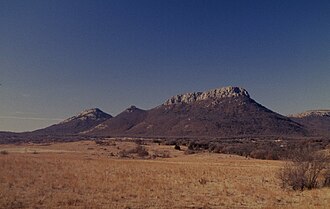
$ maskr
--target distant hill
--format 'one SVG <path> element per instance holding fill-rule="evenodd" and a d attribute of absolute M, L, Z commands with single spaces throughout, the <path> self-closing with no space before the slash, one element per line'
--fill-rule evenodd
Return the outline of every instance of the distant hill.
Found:
<path fill-rule="evenodd" d="M 63 121 L 57 124 L 50 126 L 46 128 L 30 132 L 29 135 L 56 135 L 54 136 L 63 135 L 70 135 L 81 134 L 81 133 L 94 127 L 107 120 L 108 119 L 112 118 L 112 116 L 104 112 L 97 108 L 92 108 L 94 109 L 89 109 L 82 112 L 77 115 Z"/>
<path fill-rule="evenodd" d="M 290 118 L 295 121 L 302 124 L 307 127 L 312 134 L 317 135 L 330 136 L 330 110 L 310 110 L 305 112 L 292 115 L 289 115 Z"/>
<path fill-rule="evenodd" d="M 225 87 L 202 92 L 196 92 L 177 95 L 172 97 L 159 106 L 149 110 L 141 110 L 135 107 L 127 112 L 127 110 L 117 116 L 106 121 L 84 133 L 95 135 L 147 136 L 161 136 L 192 137 L 199 136 L 208 137 L 244 136 L 249 135 L 269 135 L 302 136 L 307 135 L 308 131 L 303 126 L 287 117 L 283 116 L 268 109 L 251 99 L 248 93 L 245 89 L 238 87 Z"/>

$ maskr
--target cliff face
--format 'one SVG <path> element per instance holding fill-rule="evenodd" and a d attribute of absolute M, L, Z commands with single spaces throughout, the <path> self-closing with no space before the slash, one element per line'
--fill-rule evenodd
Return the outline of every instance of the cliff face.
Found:
<path fill-rule="evenodd" d="M 245 97 L 249 97 L 249 96 L 248 92 L 244 89 L 239 87 L 223 87 L 225 88 L 220 88 L 211 90 L 204 92 L 196 92 L 177 95 L 172 97 L 166 101 L 165 101 L 164 105 L 183 104 L 189 104 L 197 101 L 201 101 L 210 99 L 217 100 L 224 98 L 229 98 L 245 96 Z"/>

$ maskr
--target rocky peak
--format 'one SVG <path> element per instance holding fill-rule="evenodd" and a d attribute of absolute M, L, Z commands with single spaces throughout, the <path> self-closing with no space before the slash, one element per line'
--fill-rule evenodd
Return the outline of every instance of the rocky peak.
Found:
<path fill-rule="evenodd" d="M 102 112 L 103 113 L 100 109 L 96 108 L 91 108 L 93 109 L 89 109 L 85 110 L 76 116 L 79 116 L 77 117 L 82 116 L 87 116 L 96 115 Z"/>
<path fill-rule="evenodd" d="M 289 115 L 289 117 L 301 118 L 314 116 L 325 117 L 325 116 L 330 117 L 330 110 L 311 110 L 301 113 Z"/>
<path fill-rule="evenodd" d="M 136 111 L 138 108 L 135 106 L 133 105 L 131 106 L 125 110 L 126 112 L 130 113 Z"/>
<path fill-rule="evenodd" d="M 165 101 L 164 105 L 168 105 L 184 103 L 192 103 L 198 101 L 206 100 L 211 99 L 215 100 L 223 98 L 234 97 L 240 97 L 242 96 L 249 97 L 249 96 L 248 92 L 244 89 L 240 87 L 234 87 L 230 86 L 228 87 L 218 88 L 203 92 L 196 92 L 177 95 L 172 97 L 166 101 Z"/>
<path fill-rule="evenodd" d="M 104 112 L 97 108 L 91 108 L 93 109 L 89 109 L 85 110 L 77 115 L 70 118 L 60 123 L 66 123 L 75 120 L 97 120 L 95 121 L 107 119 L 112 117 L 112 116 Z"/>

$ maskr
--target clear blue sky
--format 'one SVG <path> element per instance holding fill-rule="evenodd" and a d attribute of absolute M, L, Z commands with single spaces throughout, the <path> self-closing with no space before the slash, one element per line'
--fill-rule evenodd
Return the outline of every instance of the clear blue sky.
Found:
<path fill-rule="evenodd" d="M 73 115 L 87 108 L 98 107 L 114 116 L 132 104 L 147 110 L 158 105 L 171 96 L 180 93 L 204 90 L 231 85 L 245 87 L 256 101 L 277 112 L 284 114 L 294 113 L 310 109 L 330 108 L 330 0 L 229 0 L 225 1 L 217 0 L 167 0 L 133 1 L 119 0 L 115 1 L 35 0 L 18 1 L 12 0 L 0 0 L 0 130 L 22 131 L 41 128 Z"/>

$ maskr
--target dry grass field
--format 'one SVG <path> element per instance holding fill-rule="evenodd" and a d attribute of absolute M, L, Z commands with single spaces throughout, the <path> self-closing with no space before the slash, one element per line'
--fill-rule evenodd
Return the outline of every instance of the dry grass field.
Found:
<path fill-rule="evenodd" d="M 100 146 L 91 141 L 77 142 L 40 145 L 27 144 L 23 145 L 0 145 L 0 151 L 7 150 L 0 155 L 0 208 L 329 208 L 330 202 L 330 188 L 326 188 L 300 192 L 282 189 L 276 175 L 283 162 L 277 161 L 256 160 L 230 155 L 202 153 L 185 156 L 184 151 L 175 150 L 172 146 L 166 146 L 150 143 L 145 146 L 151 155 L 159 153 L 167 153 L 170 158 L 120 158 L 116 155 L 122 150 L 137 146 L 133 142 L 115 142 L 105 146 Z"/>

